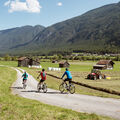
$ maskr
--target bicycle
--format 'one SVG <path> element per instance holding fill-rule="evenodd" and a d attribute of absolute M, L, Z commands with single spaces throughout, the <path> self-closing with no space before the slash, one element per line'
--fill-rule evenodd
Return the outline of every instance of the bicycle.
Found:
<path fill-rule="evenodd" d="M 37 88 L 38 92 L 41 92 L 42 89 L 45 94 L 47 91 L 47 86 L 45 82 L 42 83 L 40 83 L 42 84 L 38 83 Z"/>
<path fill-rule="evenodd" d="M 65 82 L 67 81 L 64 81 L 60 84 L 59 89 L 61 93 L 64 93 L 65 90 L 69 91 L 72 95 L 73 94 L 75 93 L 75 88 L 74 84 L 70 83 L 69 85 Z"/>
<path fill-rule="evenodd" d="M 27 83 L 26 85 L 26 80 L 24 80 L 23 83 L 23 89 L 26 89 Z"/>

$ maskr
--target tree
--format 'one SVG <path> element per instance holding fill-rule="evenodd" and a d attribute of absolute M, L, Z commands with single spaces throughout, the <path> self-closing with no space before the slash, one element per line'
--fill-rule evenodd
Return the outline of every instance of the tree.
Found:
<path fill-rule="evenodd" d="M 60 54 L 58 54 L 58 60 L 61 60 L 63 56 Z"/>
<path fill-rule="evenodd" d="M 58 60 L 58 56 L 56 55 L 54 55 L 53 58 L 54 60 Z"/>
<path fill-rule="evenodd" d="M 120 56 L 117 55 L 115 58 L 116 61 L 120 61 Z"/>
<path fill-rule="evenodd" d="M 11 59 L 11 58 L 7 53 L 4 57 L 5 62 L 6 61 L 10 61 Z"/>
<path fill-rule="evenodd" d="M 14 56 L 10 59 L 13 61 L 17 61 L 17 58 L 18 57 Z"/>

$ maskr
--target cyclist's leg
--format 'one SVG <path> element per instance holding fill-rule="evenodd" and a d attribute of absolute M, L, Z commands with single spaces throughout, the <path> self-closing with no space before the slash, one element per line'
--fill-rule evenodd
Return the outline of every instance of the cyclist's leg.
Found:
<path fill-rule="evenodd" d="M 46 87 L 45 86 L 45 80 L 43 80 L 42 83 L 42 88 Z"/>
<path fill-rule="evenodd" d="M 70 86 L 71 84 L 72 79 L 68 79 L 69 83 Z"/>
<path fill-rule="evenodd" d="M 67 80 L 67 77 L 64 81 L 65 84 L 67 85 L 68 78 Z"/>
<path fill-rule="evenodd" d="M 22 83 L 23 85 L 24 83 L 24 77 Z"/>
<path fill-rule="evenodd" d="M 41 79 L 39 83 L 41 85 L 43 85 L 44 80 Z"/>
<path fill-rule="evenodd" d="M 41 78 L 38 84 L 37 88 L 39 91 L 42 87 L 42 80 Z"/>
<path fill-rule="evenodd" d="M 26 83 L 27 80 L 25 79 L 23 79 L 23 84 Z"/>
<path fill-rule="evenodd" d="M 26 78 L 24 81 L 24 84 L 26 84 L 27 80 Z"/>

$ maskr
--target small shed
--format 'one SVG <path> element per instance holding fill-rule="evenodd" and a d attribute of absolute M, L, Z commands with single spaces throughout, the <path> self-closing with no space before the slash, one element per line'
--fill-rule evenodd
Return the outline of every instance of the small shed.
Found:
<path fill-rule="evenodd" d="M 52 63 L 58 63 L 58 61 L 57 60 L 53 60 Z"/>
<path fill-rule="evenodd" d="M 94 69 L 102 70 L 106 69 L 106 65 L 94 65 L 93 68 Z"/>
<path fill-rule="evenodd" d="M 34 60 L 31 58 L 26 57 L 22 57 L 18 59 L 18 67 L 28 67 L 30 64 L 30 66 L 34 65 L 39 66 L 40 64 L 38 61 Z"/>
<path fill-rule="evenodd" d="M 61 68 L 65 67 L 69 67 L 71 65 L 67 62 L 68 61 L 59 63 L 59 67 Z"/>
<path fill-rule="evenodd" d="M 107 69 L 113 69 L 115 63 L 111 60 L 100 60 L 97 64 L 93 66 L 93 69 L 98 69 L 102 70 Z"/>

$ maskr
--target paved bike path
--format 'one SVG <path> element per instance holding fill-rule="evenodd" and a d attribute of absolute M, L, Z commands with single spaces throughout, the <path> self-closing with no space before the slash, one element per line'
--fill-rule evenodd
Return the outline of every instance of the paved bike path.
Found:
<path fill-rule="evenodd" d="M 99 115 L 103 115 L 115 118 L 119 120 L 120 120 L 120 101 L 119 99 L 105 98 L 98 97 L 94 96 L 83 95 L 77 94 L 61 94 L 59 91 L 51 89 L 50 90 L 49 88 L 47 93 L 38 93 L 37 90 L 37 85 L 38 83 L 30 74 L 27 82 L 27 86 L 26 89 L 22 89 L 22 77 L 21 79 L 22 73 L 17 69 L 16 68 L 17 74 L 17 80 L 13 83 L 12 88 L 13 88 L 12 90 L 13 94 L 17 94 L 23 97 L 40 101 L 43 103 L 57 106 L 74 110 L 78 112 L 94 113 Z"/>

